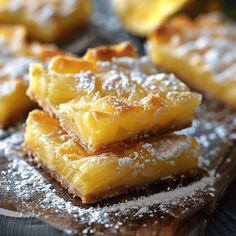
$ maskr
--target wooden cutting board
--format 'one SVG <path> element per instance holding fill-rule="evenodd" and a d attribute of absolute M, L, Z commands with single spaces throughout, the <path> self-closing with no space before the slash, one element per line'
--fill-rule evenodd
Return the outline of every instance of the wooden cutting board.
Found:
<path fill-rule="evenodd" d="M 203 148 L 201 163 L 206 172 L 197 171 L 188 176 L 179 176 L 175 178 L 165 179 L 141 192 L 135 192 L 90 206 L 84 206 L 78 198 L 74 198 L 64 190 L 46 173 L 35 166 L 27 163 L 22 156 L 21 145 L 23 138 L 23 128 L 20 124 L 16 127 L 2 133 L 0 139 L 0 150 L 1 154 L 0 163 L 0 208 L 20 212 L 26 213 L 67 232 L 76 233 L 92 234 L 97 233 L 113 235 L 185 235 L 198 232 L 203 228 L 217 205 L 223 194 L 236 175 L 236 136 L 236 117 L 234 113 L 220 105 L 206 100 L 199 110 L 196 119 L 193 123 L 193 127 L 181 132 L 197 136 Z"/>

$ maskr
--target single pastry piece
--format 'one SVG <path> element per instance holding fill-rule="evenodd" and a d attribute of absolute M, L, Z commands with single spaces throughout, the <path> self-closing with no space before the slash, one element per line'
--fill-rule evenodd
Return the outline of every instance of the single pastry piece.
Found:
<path fill-rule="evenodd" d="M 29 44 L 26 39 L 26 31 L 24 27 L 18 26 L 4 26 L 0 26 L 0 128 L 5 128 L 11 124 L 18 120 L 23 116 L 33 107 L 33 102 L 26 96 L 26 92 L 28 85 L 28 68 L 31 63 L 36 62 L 40 62 L 44 64 L 53 56 L 60 54 L 55 47 L 51 46 L 43 46 L 39 44 L 35 43 Z"/>
<path fill-rule="evenodd" d="M 187 86 L 180 81 L 172 74 L 171 75 L 158 72 L 146 57 L 139 58 L 134 48 L 130 43 L 123 43 L 109 47 L 102 47 L 95 49 L 90 49 L 83 58 L 59 56 L 52 59 L 47 71 L 39 64 L 32 65 L 30 69 L 30 85 L 27 93 L 33 101 L 36 101 L 43 109 L 56 117 L 59 121 L 64 129 L 80 143 L 88 152 L 92 153 L 100 151 L 112 146 L 123 145 L 122 141 L 131 140 L 135 140 L 148 134 L 160 134 L 184 128 L 191 124 L 195 111 L 201 101 L 201 95 L 190 92 Z"/>
<path fill-rule="evenodd" d="M 57 42 L 68 37 L 68 35 L 78 30 L 85 25 L 89 21 L 92 10 L 92 5 L 91 0 L 72 0 L 68 1 L 62 0 L 32 0 L 28 1 L 16 0 L 0 0 L 0 23 L 11 24 L 22 24 L 26 27 L 29 32 L 30 36 L 41 41 L 46 42 Z"/>
<path fill-rule="evenodd" d="M 146 36 L 154 30 L 158 26 L 174 15 L 181 13 L 186 13 L 192 16 L 196 16 L 200 12 L 206 12 L 214 10 L 218 10 L 222 7 L 219 0 L 206 0 L 202 1 L 196 0 L 141 0 L 143 1 L 137 0 L 114 0 L 114 9 L 121 21 L 126 30 L 134 34 L 141 36 Z"/>
<path fill-rule="evenodd" d="M 33 157 L 34 161 L 45 169 L 70 192 L 81 198 L 83 203 L 91 203 L 126 192 L 130 189 L 136 187 L 142 187 L 145 185 L 153 183 L 163 177 L 184 173 L 196 168 L 198 164 L 198 159 L 201 153 L 200 146 L 194 138 L 182 135 L 170 134 L 161 138 L 155 137 L 149 139 L 132 145 L 126 149 L 118 149 L 114 152 L 109 152 L 91 156 L 62 129 L 58 121 L 42 111 L 35 110 L 30 113 L 26 123 L 25 141 L 24 148 L 29 158 Z"/>
<path fill-rule="evenodd" d="M 172 72 L 178 76 L 191 87 L 203 92 L 211 97 L 219 100 L 235 109 L 236 109 L 236 24 L 230 21 L 220 14 L 213 14 L 203 15 L 193 21 L 184 16 L 176 17 L 159 28 L 150 35 L 147 46 L 148 52 L 152 60 L 157 66 L 165 71 Z"/>

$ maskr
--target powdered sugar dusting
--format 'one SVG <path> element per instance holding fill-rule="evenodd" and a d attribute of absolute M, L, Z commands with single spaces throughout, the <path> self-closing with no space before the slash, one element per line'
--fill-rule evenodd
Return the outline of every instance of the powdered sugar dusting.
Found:
<path fill-rule="evenodd" d="M 134 199 L 119 203 L 112 204 L 108 206 L 100 206 L 85 208 L 75 205 L 70 201 L 65 200 L 57 194 L 56 190 L 51 183 L 49 183 L 37 169 L 24 161 L 20 159 L 16 159 L 8 164 L 8 170 L 5 171 L 1 171 L 1 179 L 0 181 L 1 187 L 4 187 L 5 191 L 13 192 L 20 201 L 23 201 L 25 206 L 32 204 L 32 201 L 37 204 L 43 209 L 50 209 L 54 208 L 58 211 L 64 211 L 68 214 L 73 214 L 74 217 L 78 217 L 81 220 L 91 224 L 94 223 L 109 223 L 110 214 L 116 213 L 123 215 L 131 212 L 139 217 L 141 214 L 154 213 L 158 210 L 163 211 L 171 206 L 175 206 L 180 204 L 184 205 L 184 201 L 193 198 L 197 198 L 196 193 L 201 190 L 207 191 L 207 187 L 211 186 L 214 180 L 214 177 L 205 177 L 198 181 L 184 187 L 180 187 L 171 191 L 163 192 L 144 197 L 139 197 Z M 12 185 L 11 179 L 15 180 L 14 186 Z M 158 204 L 157 208 L 153 207 Z M 38 199 L 34 199 L 36 195 Z"/>
<path fill-rule="evenodd" d="M 112 205 L 106 208 L 102 208 L 107 212 L 114 212 L 119 211 L 124 212 L 128 212 L 131 210 L 138 210 L 138 212 L 142 211 L 142 213 L 147 213 L 151 211 L 150 207 L 160 204 L 160 208 L 164 207 L 165 206 L 176 205 L 181 203 L 185 200 L 189 198 L 190 198 L 196 194 L 196 191 L 204 190 L 208 185 L 208 187 L 213 184 L 214 178 L 210 177 L 205 177 L 198 181 L 193 183 L 185 187 L 176 188 L 175 190 L 171 191 L 163 192 L 151 195 L 147 197 L 141 197 L 137 199 L 129 201 L 122 203 Z"/>
<path fill-rule="evenodd" d="M 19 78 L 27 81 L 29 80 L 28 75 L 28 69 L 31 63 L 33 63 L 37 62 L 37 60 L 29 57 L 16 57 L 14 58 L 8 59 L 8 62 L 3 65 L 1 65 L 0 72 L 0 76 L 1 78 L 8 77 L 11 79 L 19 79 Z"/>
<path fill-rule="evenodd" d="M 149 60 L 147 57 L 134 58 L 130 57 L 123 57 L 117 58 L 113 57 L 111 61 L 98 61 L 97 64 L 101 69 L 101 71 L 89 76 L 84 71 L 77 74 L 66 75 L 79 80 L 73 80 L 79 85 L 74 87 L 79 91 L 82 84 L 83 92 L 82 90 L 84 96 L 90 95 L 92 90 L 93 94 L 99 94 L 98 98 L 105 97 L 113 97 L 113 100 L 119 100 L 125 104 L 131 105 L 133 104 L 137 105 L 138 104 L 145 105 L 150 99 L 151 95 L 162 95 L 163 98 L 170 100 L 174 100 L 178 102 L 188 102 L 194 99 L 200 100 L 202 98 L 198 95 L 191 93 L 186 85 L 182 82 L 173 74 L 160 73 Z"/>
<path fill-rule="evenodd" d="M 132 164 L 133 160 L 132 158 L 128 157 L 123 157 L 125 158 L 120 158 L 119 161 L 119 166 L 128 166 Z"/>
<path fill-rule="evenodd" d="M 157 143 L 154 142 L 151 146 L 147 143 L 142 146 L 151 154 L 149 155 L 153 156 L 159 160 L 170 160 L 179 155 L 183 152 L 189 149 L 191 145 L 192 141 L 193 140 L 189 137 L 185 138 L 178 137 L 180 138 L 174 140 L 168 139 L 163 139 L 161 140 Z"/>
<path fill-rule="evenodd" d="M 179 80 L 177 78 L 174 74 L 160 73 L 155 67 L 149 60 L 146 56 L 138 58 L 126 57 L 117 58 L 113 57 L 111 62 L 98 62 L 99 66 L 108 71 L 110 70 L 115 75 L 120 75 L 119 78 L 122 82 L 122 78 L 125 81 L 135 82 L 145 90 L 148 92 L 158 93 L 156 92 L 180 91 L 184 91 L 188 90 L 186 85 Z M 125 89 L 129 88 L 132 84 L 126 82 L 125 86 L 121 88 Z"/>

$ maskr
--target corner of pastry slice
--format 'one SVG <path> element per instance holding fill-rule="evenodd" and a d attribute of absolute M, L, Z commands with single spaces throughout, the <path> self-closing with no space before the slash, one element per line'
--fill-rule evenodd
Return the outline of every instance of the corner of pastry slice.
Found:
<path fill-rule="evenodd" d="M 89 204 L 114 196 L 124 193 L 131 189 L 142 187 L 155 182 L 164 177 L 177 175 L 179 174 L 188 173 L 197 168 L 198 164 L 198 159 L 201 153 L 201 149 L 195 138 L 182 135 L 169 134 L 160 138 L 155 137 L 133 144 L 125 149 L 117 149 L 116 151 L 103 153 L 96 155 L 91 155 L 62 129 L 58 121 L 43 111 L 35 110 L 29 114 L 26 125 L 24 149 L 29 158 L 38 164 L 47 171 L 71 193 L 81 198 L 83 203 Z"/>
<path fill-rule="evenodd" d="M 169 21 L 164 24 L 151 34 L 148 40 L 147 48 L 151 59 L 157 66 L 165 71 L 175 73 L 181 80 L 185 82 L 191 87 L 202 92 L 208 96 L 220 101 L 233 108 L 236 109 L 236 28 L 236 24 L 218 13 L 204 14 L 194 20 L 184 16 L 178 16 Z"/>
<path fill-rule="evenodd" d="M 0 84 L 0 128 L 5 128 L 17 121 L 21 119 L 24 115 L 25 116 L 28 111 L 33 108 L 33 102 L 26 96 L 27 84 L 23 82 L 20 80 L 8 80 L 4 81 L 1 81 Z"/>
<path fill-rule="evenodd" d="M 30 84 L 27 94 L 47 111 L 56 117 L 60 122 L 63 128 L 91 153 L 106 149 L 108 147 L 119 145 L 123 145 L 123 141 L 140 139 L 142 137 L 149 134 L 160 134 L 184 128 L 191 124 L 195 111 L 201 101 L 201 95 L 189 91 L 188 87 L 180 81 L 172 74 L 159 73 L 146 57 L 138 57 L 132 53 L 125 56 L 124 53 L 119 54 L 115 51 L 109 50 L 109 61 L 91 60 L 91 54 L 89 60 L 81 58 L 59 56 L 52 59 L 47 70 L 44 70 L 40 64 L 32 65 L 30 69 Z M 110 56 L 110 52 L 114 53 L 114 57 Z M 116 50 L 117 44 L 111 49 Z"/>
<path fill-rule="evenodd" d="M 16 26 L 2 25 L 0 28 L 0 112 L 0 127 L 5 128 L 17 121 L 25 115 L 29 110 L 33 108 L 34 104 L 26 95 L 26 91 L 28 86 L 28 68 L 31 63 L 36 62 L 40 62 L 43 64 L 47 63 L 48 60 L 54 56 L 59 54 L 59 51 L 53 46 L 46 45 L 42 45 L 37 43 L 29 43 L 27 40 L 27 32 L 25 28 L 21 26 Z"/>
<path fill-rule="evenodd" d="M 92 0 L 76 0 L 70 1 L 56 0 L 58 1 L 46 0 L 41 1 L 35 0 L 28 1 L 14 0 L 8 0 L 6 1 L 0 1 L 0 23 L 9 24 L 21 24 L 25 26 L 29 32 L 30 36 L 43 42 L 48 42 L 53 43 L 61 41 L 70 34 L 81 29 L 85 25 L 89 22 L 92 11 Z"/>

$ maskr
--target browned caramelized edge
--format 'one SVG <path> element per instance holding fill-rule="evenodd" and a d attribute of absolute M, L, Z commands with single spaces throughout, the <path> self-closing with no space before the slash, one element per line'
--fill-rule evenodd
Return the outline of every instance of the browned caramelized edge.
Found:
<path fill-rule="evenodd" d="M 226 24 L 229 22 L 228 18 L 224 16 L 219 14 L 219 15 L 215 17 L 210 14 L 203 14 L 194 19 L 193 19 L 188 16 L 184 14 L 180 15 L 178 15 L 172 18 L 161 25 L 154 30 L 149 36 L 149 40 L 158 41 L 165 42 L 163 43 L 168 43 L 172 36 L 176 34 L 181 35 L 184 29 L 199 29 L 207 25 L 209 27 L 213 28 L 213 29 Z"/>
<path fill-rule="evenodd" d="M 165 43 L 168 43 L 171 37 L 172 36 L 176 34 L 181 34 L 182 30 L 186 28 L 191 28 L 193 27 L 193 23 L 191 19 L 188 16 L 184 15 L 179 15 L 175 17 L 170 19 L 170 20 L 165 22 L 161 25 L 148 36 L 149 40 L 157 41 L 161 41 Z"/>
<path fill-rule="evenodd" d="M 132 43 L 128 41 L 126 42 L 124 42 L 117 44 L 109 46 L 105 46 L 105 45 L 94 48 L 89 48 L 85 54 L 83 58 L 87 60 L 98 61 L 112 61 L 110 60 L 114 57 L 139 57 L 139 56 L 136 49 Z"/>

